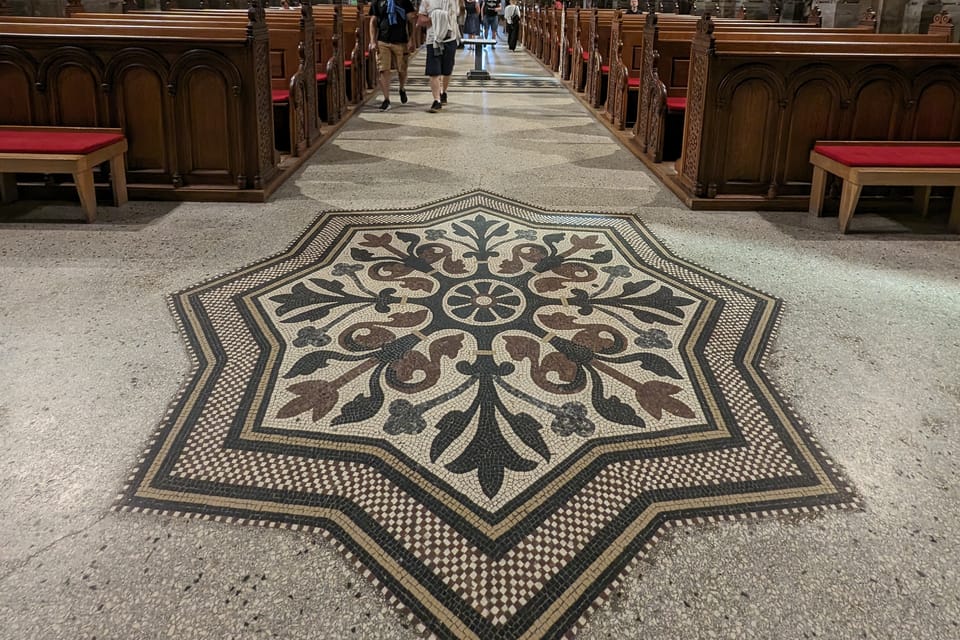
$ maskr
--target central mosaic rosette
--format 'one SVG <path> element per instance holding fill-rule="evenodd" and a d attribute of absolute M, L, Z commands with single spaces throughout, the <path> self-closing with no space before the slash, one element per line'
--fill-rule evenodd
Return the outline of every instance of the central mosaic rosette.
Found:
<path fill-rule="evenodd" d="M 262 423 L 272 430 L 348 436 L 393 447 L 439 479 L 446 490 L 455 491 L 487 511 L 498 509 L 594 440 L 639 437 L 705 423 L 681 347 L 702 300 L 636 264 L 610 234 L 588 230 L 538 229 L 486 213 L 417 229 L 357 230 L 337 244 L 327 261 L 258 296 L 257 304 L 283 344 L 276 380 Z"/>

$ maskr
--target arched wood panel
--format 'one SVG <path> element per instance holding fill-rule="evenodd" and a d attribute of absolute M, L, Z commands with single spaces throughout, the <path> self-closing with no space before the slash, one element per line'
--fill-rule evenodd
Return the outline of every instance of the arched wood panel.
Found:
<path fill-rule="evenodd" d="M 773 89 L 764 78 L 751 77 L 738 84 L 733 89 L 723 111 L 726 117 L 721 120 L 721 125 L 726 131 L 725 144 L 722 149 L 721 182 L 725 184 L 734 183 L 761 186 L 765 190 L 770 181 L 770 155 L 777 138 L 778 100 Z"/>
<path fill-rule="evenodd" d="M 176 97 L 176 126 L 175 131 L 179 153 L 179 172 L 185 186 L 191 184 L 190 174 L 203 174 L 203 182 L 222 181 L 224 185 L 233 183 L 239 167 L 239 159 L 234 151 L 237 136 L 234 111 L 231 101 L 235 98 L 225 77 L 217 68 L 204 65 L 196 65 L 185 69 L 178 79 Z"/>
<path fill-rule="evenodd" d="M 104 75 L 104 86 L 108 93 L 112 117 L 111 125 L 123 129 L 128 140 L 127 164 L 128 182 L 169 183 L 176 169 L 173 162 L 174 147 L 171 99 L 166 91 L 170 75 L 167 61 L 155 51 L 138 47 L 131 47 L 118 52 L 109 59 Z"/>
<path fill-rule="evenodd" d="M 107 124 L 99 106 L 99 81 L 90 70 L 77 64 L 66 64 L 54 72 L 54 80 L 50 83 L 52 116 L 53 124 L 65 126 L 77 126 L 100 127 Z"/>
<path fill-rule="evenodd" d="M 785 156 L 783 164 L 783 183 L 810 183 L 812 178 L 812 169 L 809 159 L 810 151 L 817 140 L 837 139 L 839 132 L 839 117 L 841 97 L 835 84 L 822 78 L 814 78 L 806 81 L 795 88 L 790 99 L 791 107 L 787 117 Z"/>
<path fill-rule="evenodd" d="M 129 172 L 141 172 L 145 171 L 168 175 L 172 173 L 169 161 L 166 137 L 168 131 L 165 114 L 166 97 L 165 82 L 154 70 L 139 65 L 128 67 L 119 74 L 113 92 L 119 123 L 128 139 L 127 166 Z"/>
<path fill-rule="evenodd" d="M 957 84 L 945 80 L 930 83 L 923 87 L 917 99 L 912 133 L 911 138 L 917 140 L 956 140 L 960 131 L 960 97 L 957 90 Z"/>
<path fill-rule="evenodd" d="M 851 128 L 849 138 L 853 140 L 899 140 L 899 124 L 901 120 L 904 100 L 902 89 L 897 82 L 886 78 L 874 78 L 863 83 L 853 96 L 853 106 Z"/>
<path fill-rule="evenodd" d="M 28 72 L 19 65 L 12 61 L 0 59 L 0 104 L 0 125 L 36 125 L 33 104 L 33 83 Z"/>

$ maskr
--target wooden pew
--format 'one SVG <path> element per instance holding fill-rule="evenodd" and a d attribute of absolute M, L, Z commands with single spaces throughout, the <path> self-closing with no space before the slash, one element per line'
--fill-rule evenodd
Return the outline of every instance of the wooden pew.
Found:
<path fill-rule="evenodd" d="M 331 124 L 337 123 L 345 114 L 348 101 L 346 90 L 347 77 L 342 48 L 344 42 L 342 12 L 338 5 L 311 5 L 311 12 L 313 20 L 314 48 L 312 55 L 305 52 L 305 68 L 310 69 L 315 67 L 315 87 L 308 87 L 308 91 L 317 96 L 313 102 L 317 105 L 319 118 Z M 242 0 L 212 0 L 206 4 L 218 11 L 228 10 L 236 7 L 238 15 L 244 13 Z M 165 0 L 163 4 L 163 13 L 184 13 L 193 15 L 206 9 L 178 9 L 177 0 Z M 296 12 L 276 9 L 270 11 L 270 15 L 279 16 L 284 15 L 290 18 L 296 17 Z M 313 67 L 309 62 L 312 57 Z"/>
<path fill-rule="evenodd" d="M 606 92 L 607 76 L 609 69 L 610 32 L 615 10 L 603 10 L 597 9 L 590 15 L 589 26 L 589 49 L 587 59 L 587 76 L 584 89 L 586 100 L 590 106 L 596 108 L 603 104 L 606 98 Z"/>
<path fill-rule="evenodd" d="M 622 130 L 636 119 L 636 97 L 640 83 L 640 73 L 643 57 L 643 38 L 646 14 L 621 14 L 615 15 L 610 37 L 611 49 L 609 56 L 610 64 L 609 80 L 605 110 L 605 117 L 618 129 Z M 632 118 L 628 118 L 628 106 L 633 106 Z M 628 99 L 632 94 L 635 98 L 632 102 Z"/>
<path fill-rule="evenodd" d="M 571 78 L 571 89 L 576 92 L 584 92 L 586 88 L 590 56 L 592 38 L 590 27 L 593 16 L 597 9 L 581 9 L 578 14 L 577 38 L 573 43 Z"/>
<path fill-rule="evenodd" d="M 362 17 L 360 11 L 362 7 L 356 6 L 343 5 L 343 35 L 344 69 L 346 81 L 344 89 L 346 93 L 347 99 L 350 104 L 359 104 L 363 102 L 365 87 L 366 83 L 364 69 L 364 54 L 368 52 L 366 40 L 369 33 L 367 18 Z"/>
<path fill-rule="evenodd" d="M 637 122 L 634 127 L 634 139 L 640 150 L 654 162 L 659 162 L 665 158 L 665 138 L 671 129 L 675 129 L 675 146 L 678 153 L 684 113 L 690 53 L 690 45 L 696 24 L 686 21 L 660 22 L 661 16 L 655 15 L 648 19 L 645 27 L 643 60 L 640 76 L 640 90 Z M 716 25 L 717 32 L 729 40 L 764 41 L 793 39 L 803 41 L 852 41 L 945 42 L 945 35 L 893 34 L 878 35 L 863 26 L 842 29 L 800 28 L 783 29 L 778 25 L 760 26 L 754 23 L 725 21 Z"/>
<path fill-rule="evenodd" d="M 316 83 L 309 78 L 309 70 L 315 66 L 313 58 L 314 27 L 311 6 L 307 4 L 294 11 L 271 9 L 265 11 L 270 43 L 269 55 L 272 95 L 276 114 L 284 124 L 285 134 L 277 133 L 277 148 L 295 157 L 305 152 L 320 136 Z M 215 27 L 227 21 L 234 23 L 246 23 L 246 11 L 210 10 L 173 10 L 161 12 L 132 11 L 122 14 L 74 13 L 70 20 L 76 22 L 107 24 L 129 24 L 134 20 L 158 25 Z"/>
<path fill-rule="evenodd" d="M 313 8 L 316 31 L 317 54 L 314 58 L 318 61 L 317 76 L 318 85 L 323 91 L 324 97 L 321 101 L 326 105 L 327 123 L 334 124 L 346 115 L 348 101 L 346 91 L 346 76 L 343 45 L 344 41 L 343 28 L 342 9 L 340 5 L 314 5 Z"/>
<path fill-rule="evenodd" d="M 133 195 L 162 198 L 178 197 L 261 200 L 279 184 L 278 157 L 273 144 L 273 110 L 269 74 L 268 35 L 264 10 L 255 1 L 246 23 L 225 24 L 215 28 L 141 24 L 117 25 L 64 24 L 40 18 L 29 24 L 0 21 L 0 82 L 8 96 L 0 115 L 0 124 L 49 126 L 112 127 L 123 129 L 129 143 L 126 180 Z M 244 197 L 243 190 L 258 191 Z"/>
<path fill-rule="evenodd" d="M 710 17 L 700 20 L 693 40 L 682 150 L 677 176 L 669 178 L 690 204 L 696 199 L 724 199 L 723 207 L 738 201 L 756 203 L 751 198 L 789 202 L 809 199 L 812 173 L 808 154 L 816 140 L 957 140 L 960 136 L 960 79 L 955 71 L 960 62 L 960 45 L 919 42 L 886 42 L 871 40 L 848 42 L 788 41 L 745 41 L 716 32 Z"/>
<path fill-rule="evenodd" d="M 578 38 L 580 8 L 567 8 L 563 26 L 561 50 L 562 54 L 561 65 L 561 79 L 568 82 L 571 78 L 573 63 L 573 55 L 574 51 L 573 44 Z"/>

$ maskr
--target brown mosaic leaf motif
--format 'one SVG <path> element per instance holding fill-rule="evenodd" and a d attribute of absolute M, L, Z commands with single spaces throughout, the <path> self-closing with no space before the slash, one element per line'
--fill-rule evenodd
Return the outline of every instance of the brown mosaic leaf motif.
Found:
<path fill-rule="evenodd" d="M 174 295 L 171 300 L 196 363 L 194 375 L 172 407 L 121 499 L 120 508 L 180 513 L 327 531 L 337 538 L 395 598 L 439 638 L 557 637 L 568 633 L 663 527 L 673 520 L 852 506 L 855 496 L 769 384 L 761 368 L 780 310 L 778 300 L 672 256 L 633 216 L 548 212 L 478 191 L 412 211 L 326 213 L 285 253 Z"/>

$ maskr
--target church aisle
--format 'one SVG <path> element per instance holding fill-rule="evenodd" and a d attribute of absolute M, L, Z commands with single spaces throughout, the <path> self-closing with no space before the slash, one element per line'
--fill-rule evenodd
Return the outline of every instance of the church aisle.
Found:
<path fill-rule="evenodd" d="M 404 209 L 481 188 L 547 209 L 635 214 L 677 255 L 784 300 L 782 317 L 767 372 L 865 501 L 865 511 L 709 525 L 678 525 L 590 618 L 578 638 L 638 638 L 953 637 L 960 614 L 960 494 L 960 389 L 955 370 L 960 358 L 960 251 L 955 236 L 913 235 L 896 222 L 865 215 L 861 224 L 882 232 L 837 236 L 835 220 L 799 213 L 704 213 L 685 210 L 533 57 L 500 46 L 486 58 L 495 80 L 480 84 L 460 79 L 472 65 L 473 51 L 460 51 L 447 107 L 431 115 L 420 55 L 411 63 L 410 102 L 392 109 L 381 114 L 378 93 L 265 205 L 133 202 L 120 209 L 103 208 L 97 225 L 61 224 L 75 212 L 59 205 L 18 202 L 0 225 L 0 531 L 0 636 L 14 638 L 414 638 L 417 625 L 399 616 L 327 539 L 315 534 L 109 510 L 187 373 L 190 363 L 164 296 L 282 251 L 325 209 Z"/>

